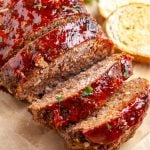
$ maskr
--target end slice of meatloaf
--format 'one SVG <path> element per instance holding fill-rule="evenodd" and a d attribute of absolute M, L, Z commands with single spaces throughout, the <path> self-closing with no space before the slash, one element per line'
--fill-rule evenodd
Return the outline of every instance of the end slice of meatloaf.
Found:
<path fill-rule="evenodd" d="M 18 99 L 27 99 L 28 93 L 32 94 L 35 89 L 41 84 L 46 81 L 46 84 L 54 84 L 56 80 L 62 79 L 72 74 L 77 73 L 84 69 L 91 64 L 93 60 L 96 61 L 100 60 L 106 56 L 111 54 L 113 45 L 109 40 L 105 38 L 101 29 L 97 24 L 90 16 L 86 15 L 72 22 L 58 28 L 37 39 L 37 40 L 23 48 L 16 56 L 11 59 L 3 66 L 1 70 L 0 75 L 3 85 L 7 87 L 11 92 L 15 94 Z M 43 89 L 45 88 L 41 88 L 41 94 Z"/>
<path fill-rule="evenodd" d="M 53 1 L 43 0 L 39 1 L 31 0 L 17 0 L 13 1 L 10 1 L 9 5 L 10 9 L 7 11 L 0 11 L 0 38 L 2 39 L 0 43 L 0 69 L 5 62 L 6 62 L 12 57 L 22 48 L 28 43 L 29 43 L 34 40 L 38 37 L 41 36 L 49 31 L 53 30 L 53 29 L 66 23 L 67 22 L 72 22 L 74 17 L 76 17 L 87 12 L 83 4 L 80 0 L 65 0 Z"/>
<path fill-rule="evenodd" d="M 98 110 L 94 112 L 91 116 L 75 125 L 71 126 L 67 129 L 59 130 L 60 134 L 64 137 L 70 149 L 83 149 L 92 150 L 90 149 L 97 150 L 106 150 L 119 149 L 120 144 L 121 144 L 127 141 L 132 136 L 143 120 L 150 103 L 150 91 L 148 82 L 144 79 L 138 78 L 140 79 L 135 79 L 124 84 L 113 96 L 108 99 L 106 104 Z"/>
<path fill-rule="evenodd" d="M 96 64 L 92 67 L 76 76 L 71 78 L 65 82 L 60 83 L 56 88 L 51 90 L 49 93 L 44 95 L 42 99 L 40 99 L 36 102 L 31 105 L 30 110 L 32 112 L 34 119 L 48 126 L 53 127 L 53 126 L 57 128 L 64 126 L 68 126 L 70 124 L 78 122 L 78 121 L 86 118 L 90 114 L 101 106 L 105 103 L 107 98 L 111 95 L 122 85 L 123 81 L 127 79 L 132 73 L 132 60 L 130 56 L 124 55 L 114 55 L 109 57 L 105 60 Z"/>

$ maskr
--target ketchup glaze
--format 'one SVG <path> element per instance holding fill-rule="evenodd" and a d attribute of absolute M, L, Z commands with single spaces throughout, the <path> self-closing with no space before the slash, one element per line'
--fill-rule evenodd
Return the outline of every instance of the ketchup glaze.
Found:
<path fill-rule="evenodd" d="M 1 69 L 6 78 L 10 78 L 10 76 L 12 80 L 11 84 L 26 81 L 26 77 L 34 70 L 32 69 L 37 67 L 42 69 L 43 66 L 40 66 L 41 63 L 38 62 L 43 62 L 42 64 L 46 63 L 50 63 L 54 61 L 57 58 L 64 54 L 68 51 L 82 43 L 88 40 L 96 38 L 101 36 L 102 32 L 100 32 L 96 22 L 95 21 L 91 19 L 91 17 L 87 15 L 76 20 L 61 27 L 57 28 L 41 37 L 36 40 L 30 45 L 25 46 L 18 54 L 7 62 Z"/>
<path fill-rule="evenodd" d="M 92 130 L 91 130 L 84 132 L 83 133 L 85 137 L 94 143 L 101 144 L 108 144 L 114 142 L 114 141 L 119 139 L 124 133 L 127 130 L 132 130 L 132 128 L 136 128 L 136 126 L 140 125 L 142 121 L 145 116 L 147 110 L 149 106 L 150 101 L 150 97 L 146 94 L 143 94 L 139 96 L 132 99 L 130 104 L 123 109 L 120 113 L 121 114 L 108 122 L 98 127 L 96 127 Z M 108 126 L 109 124 L 109 128 Z"/>
<path fill-rule="evenodd" d="M 93 90 L 90 94 L 86 96 L 82 96 L 83 92 L 88 88 L 82 89 L 84 90 L 79 91 L 79 93 L 74 96 L 67 98 L 66 99 L 54 104 L 47 106 L 47 110 L 49 110 L 53 111 L 54 119 L 53 117 L 54 125 L 57 127 L 66 126 L 70 124 L 70 123 L 74 123 L 80 120 L 85 118 L 94 111 L 102 105 L 104 104 L 108 97 L 112 94 L 122 85 L 123 81 L 127 79 L 132 73 L 131 57 L 130 57 L 123 55 L 118 62 L 114 65 L 107 71 L 98 79 L 93 83 L 90 86 Z M 124 71 L 128 71 L 128 73 L 124 78 Z"/>
<path fill-rule="evenodd" d="M 0 66 L 1 66 L 10 58 L 20 50 L 18 49 L 20 49 L 26 45 L 27 41 L 29 42 L 35 39 L 36 37 L 35 35 L 39 32 L 45 27 L 58 20 L 65 18 L 68 16 L 79 14 L 86 12 L 85 8 L 83 6 L 81 1 L 77 0 L 61 0 L 57 1 L 51 0 L 13 0 L 7 1 L 9 0 L 4 0 L 4 1 L 0 3 L 0 7 L 9 7 L 9 10 L 5 12 L 0 12 Z"/>

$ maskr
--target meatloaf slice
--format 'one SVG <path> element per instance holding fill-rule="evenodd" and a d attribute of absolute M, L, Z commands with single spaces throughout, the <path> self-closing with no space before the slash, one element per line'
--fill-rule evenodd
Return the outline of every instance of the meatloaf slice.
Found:
<path fill-rule="evenodd" d="M 121 144 L 127 141 L 134 133 L 141 123 L 144 117 L 149 106 L 150 100 L 150 91 L 148 82 L 144 79 L 138 78 L 140 79 L 135 79 L 124 84 L 113 96 L 108 99 L 106 104 L 97 111 L 94 112 L 91 116 L 75 125 L 71 126 L 67 129 L 59 130 L 60 134 L 64 137 L 70 149 L 83 149 L 92 150 L 90 149 L 97 150 L 113 150 L 119 149 L 120 144 Z"/>
<path fill-rule="evenodd" d="M 29 94 L 28 93 L 32 94 L 35 89 L 41 84 L 46 81 L 46 84 L 49 85 L 55 84 L 55 81 L 67 77 L 71 74 L 77 73 L 84 69 L 92 63 L 91 61 L 97 61 L 112 53 L 112 43 L 104 36 L 102 31 L 97 24 L 90 16 L 86 15 L 72 22 L 58 28 L 37 39 L 37 40 L 23 48 L 18 54 L 7 62 L 2 68 L 0 73 L 0 77 L 4 86 L 5 86 L 20 99 L 26 99 Z M 44 88 L 41 88 L 41 94 Z"/>
<path fill-rule="evenodd" d="M 68 126 L 69 124 L 78 122 L 78 121 L 86 118 L 90 114 L 101 106 L 105 103 L 107 98 L 113 93 L 122 85 L 123 81 L 127 79 L 132 73 L 132 68 L 131 57 L 126 55 L 114 55 L 109 57 L 105 60 L 96 64 L 92 67 L 76 76 L 71 78 L 65 82 L 60 83 L 56 88 L 51 90 L 48 94 L 44 95 L 42 99 L 40 99 L 36 102 L 31 105 L 30 110 L 32 112 L 34 119 L 39 121 L 44 124 L 48 126 L 54 126 L 57 128 L 64 126 Z"/>
<path fill-rule="evenodd" d="M 28 43 L 34 40 L 38 37 L 59 26 L 66 23 L 67 22 L 72 22 L 74 17 L 80 16 L 81 14 L 86 13 L 86 9 L 85 9 L 83 4 L 82 1 L 78 0 L 65 0 L 53 1 L 43 0 L 39 1 L 31 0 L 10 0 L 9 3 L 5 3 L 3 6 L 8 4 L 10 8 L 9 11 L 1 11 L 0 14 L 0 36 L 1 40 L 0 45 L 0 69 L 3 64 L 8 61 L 8 59 L 15 55 L 16 53 Z"/>

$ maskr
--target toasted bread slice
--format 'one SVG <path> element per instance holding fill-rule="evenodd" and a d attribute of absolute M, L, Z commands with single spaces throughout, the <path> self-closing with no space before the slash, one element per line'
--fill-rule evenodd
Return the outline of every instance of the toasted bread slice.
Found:
<path fill-rule="evenodd" d="M 121 7 L 117 10 L 111 15 L 110 16 L 106 22 L 105 27 L 106 25 L 106 30 L 107 34 L 116 46 L 116 48 L 120 50 L 128 53 L 134 56 L 135 60 L 143 62 L 150 63 L 150 15 L 150 5 L 141 4 L 139 3 L 140 4 L 135 3 L 137 4 L 132 4 Z"/>
<path fill-rule="evenodd" d="M 106 18 L 113 12 L 120 7 L 126 5 L 133 3 L 139 3 L 150 4 L 150 0 L 99 0 L 99 10 L 101 15 L 105 18 Z"/>

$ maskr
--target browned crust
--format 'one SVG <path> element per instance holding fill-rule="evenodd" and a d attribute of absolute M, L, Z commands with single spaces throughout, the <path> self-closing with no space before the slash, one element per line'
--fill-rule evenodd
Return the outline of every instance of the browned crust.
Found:
<path fill-rule="evenodd" d="M 126 131 L 122 137 L 116 141 L 110 144 L 104 144 L 106 145 L 100 144 L 102 145 L 98 144 L 95 144 L 91 143 L 85 139 L 81 142 L 77 141 L 75 142 L 69 137 L 64 134 L 63 135 L 61 131 L 61 134 L 59 131 L 59 133 L 65 140 L 68 147 L 68 149 L 73 150 L 119 150 L 121 145 L 131 139 L 134 135 L 136 131 L 136 129 L 141 125 L 139 124 L 137 125 L 135 125 L 137 126 L 133 128 L 128 130 L 129 131 Z"/>
<path fill-rule="evenodd" d="M 128 46 L 126 46 L 122 43 L 124 42 L 118 42 L 115 38 L 111 37 L 113 30 L 112 33 L 109 29 L 110 25 L 112 25 L 113 20 L 112 22 L 110 21 L 112 17 L 116 15 L 119 10 L 124 9 L 124 11 L 126 7 L 126 10 L 129 6 L 129 8 L 134 7 L 132 8 L 137 7 L 137 8 L 139 7 L 144 8 L 148 6 L 149 7 L 150 5 L 145 3 L 138 3 L 132 2 L 132 4 L 128 4 L 124 5 L 119 8 L 109 16 L 109 17 L 105 22 L 105 26 L 104 24 L 105 31 L 108 36 L 113 42 L 115 46 L 116 51 L 120 52 L 124 52 L 129 54 L 133 56 L 134 57 L 134 61 L 136 62 L 140 62 L 148 64 L 150 64 L 150 56 L 146 53 L 143 51 L 139 49 L 141 48 L 132 49 L 132 45 Z M 114 35 L 116 32 L 118 31 L 114 31 Z M 121 18 L 121 14 L 120 17 L 118 18 Z M 137 23 L 136 21 L 135 25 Z M 142 18 L 142 13 L 141 16 Z M 123 18 L 126 19 L 128 18 Z M 125 30 L 124 32 L 126 32 Z M 117 20 L 117 17 L 116 18 Z M 146 47 L 146 44 L 145 45 Z"/>

